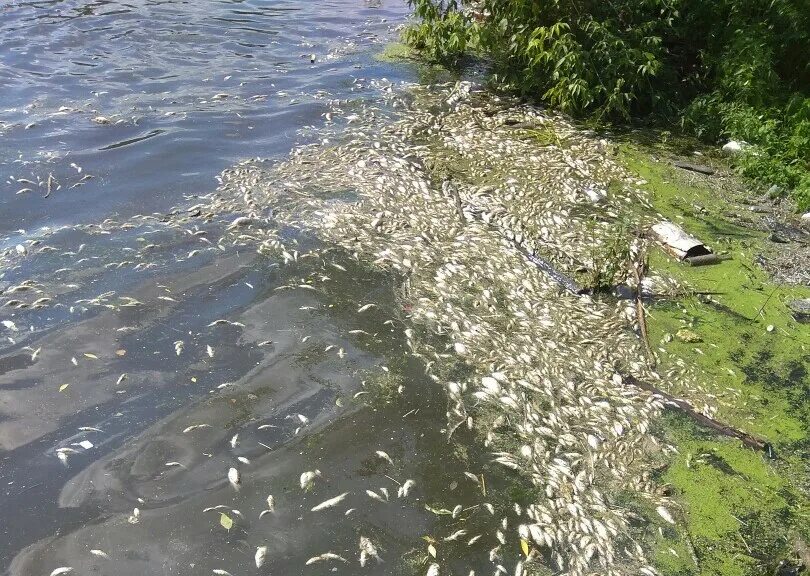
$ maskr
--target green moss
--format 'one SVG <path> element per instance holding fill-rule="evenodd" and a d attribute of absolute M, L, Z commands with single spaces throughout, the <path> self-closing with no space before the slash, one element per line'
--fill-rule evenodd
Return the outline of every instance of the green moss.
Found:
<path fill-rule="evenodd" d="M 680 452 L 662 476 L 662 481 L 672 486 L 674 500 L 679 502 L 689 541 L 694 549 L 699 566 L 690 568 L 694 573 L 732 575 L 761 574 L 771 572 L 778 561 L 790 555 L 788 535 L 792 527 L 802 524 L 801 507 L 796 505 L 800 496 L 789 483 L 788 465 L 782 469 L 766 459 L 765 455 L 745 448 L 733 440 L 713 438 L 696 429 L 688 422 L 672 417 L 667 427 L 669 436 L 676 442 Z M 657 558 L 671 561 L 664 552 L 669 544 L 660 543 Z"/>
<path fill-rule="evenodd" d="M 384 62 L 396 62 L 406 60 L 416 60 L 417 57 L 413 49 L 409 46 L 403 43 L 397 42 L 392 42 L 387 44 L 386 44 L 382 51 L 379 52 L 374 55 L 375 59 Z"/>
<path fill-rule="evenodd" d="M 659 357 L 661 374 L 681 362 L 693 366 L 706 393 L 702 400 L 717 410 L 716 419 L 773 444 L 779 460 L 769 460 L 766 455 L 743 447 L 740 442 L 708 433 L 683 417 L 667 417 L 663 433 L 680 451 L 661 478 L 671 489 L 682 510 L 685 531 L 676 539 L 661 538 L 656 544 L 656 562 L 664 574 L 696 574 L 738 576 L 772 573 L 779 560 L 788 558 L 796 531 L 806 534 L 808 502 L 806 479 L 810 424 L 810 330 L 794 321 L 785 303 L 791 299 L 810 296 L 808 287 L 775 285 L 754 261 L 764 242 L 764 233 L 741 227 L 724 215 L 740 211 L 731 191 L 697 185 L 638 147 L 623 145 L 618 156 L 630 170 L 644 179 L 654 208 L 665 218 L 677 223 L 718 252 L 727 252 L 733 259 L 714 266 L 689 267 L 656 248 L 650 255 L 650 274 L 674 278 L 697 292 L 713 292 L 712 296 L 691 296 L 655 300 L 647 305 L 650 340 Z M 684 326 L 702 337 L 702 343 L 686 343 L 670 337 Z M 685 389 L 671 392 L 691 397 Z"/>

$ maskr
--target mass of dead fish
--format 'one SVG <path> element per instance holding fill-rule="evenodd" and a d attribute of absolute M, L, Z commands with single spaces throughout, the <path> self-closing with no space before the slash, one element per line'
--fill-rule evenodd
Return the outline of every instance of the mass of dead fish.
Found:
<path fill-rule="evenodd" d="M 487 541 L 494 573 L 507 572 L 502 547 L 524 547 L 524 557 L 508 571 L 524 575 L 524 563 L 548 558 L 557 574 L 655 574 L 644 548 L 635 540 L 634 513 L 610 495 L 629 491 L 648 504 L 650 523 L 677 525 L 667 498 L 660 496 L 647 465 L 665 446 L 650 433 L 661 401 L 629 384 L 624 374 L 699 395 L 700 391 L 686 372 L 657 374 L 644 361 L 644 352 L 634 331 L 635 311 L 625 303 L 569 294 L 525 255 L 540 254 L 569 276 L 606 267 L 595 254 L 614 239 L 617 220 L 628 206 L 650 206 L 638 183 L 607 157 L 606 143 L 530 106 L 507 105 L 478 96 L 466 82 L 437 89 L 413 88 L 397 122 L 356 115 L 340 144 L 312 144 L 296 149 L 287 161 L 269 166 L 250 160 L 224 171 L 217 193 L 199 199 L 199 206 L 173 211 L 167 218 L 150 217 L 83 227 L 87 234 L 109 234 L 114 230 L 140 230 L 136 245 L 110 268 L 142 271 L 160 265 L 149 257 L 159 247 L 152 235 L 167 227 L 192 240 L 193 247 L 165 265 L 207 257 L 230 246 L 249 247 L 288 266 L 321 259 L 321 272 L 278 288 L 316 294 L 333 275 L 347 272 L 347 267 L 300 248 L 279 232 L 281 225 L 311 230 L 326 246 L 339 247 L 358 261 L 401 278 L 401 295 L 408 319 L 402 333 L 411 354 L 422 361 L 428 374 L 442 386 L 449 401 L 446 426 L 448 441 L 458 429 L 476 430 L 497 465 L 517 473 L 538 497 L 532 502 L 516 502 L 489 532 L 471 523 L 474 512 L 495 516 L 482 475 L 459 470 L 459 478 L 483 498 L 473 507 L 453 503 L 432 513 L 461 524 L 433 539 L 423 569 L 430 576 L 446 573 L 436 558 L 438 548 L 451 542 L 470 547 Z M 4 288 L 0 306 L 16 310 L 69 305 L 71 313 L 100 308 L 114 311 L 145 306 L 143 299 L 107 292 L 64 303 L 52 286 L 32 280 Z M 220 317 L 206 325 L 201 339 L 193 333 L 168 345 L 173 357 L 195 355 L 209 364 L 220 358 L 216 335 L 247 327 L 243 322 Z M 11 263 L 56 250 L 70 265 L 63 270 L 102 265 L 91 249 L 60 250 L 33 239 L 5 250 L 1 261 Z M 371 486 L 351 497 L 358 507 L 404 504 L 417 483 L 405 478 L 392 501 L 388 486 Z M 250 482 L 250 458 L 230 452 L 240 467 L 228 466 L 225 477 L 235 491 Z M 372 539 L 361 535 L 355 562 L 384 561 Z M 320 469 L 301 471 L 296 484 L 308 495 L 325 481 Z M 345 504 L 351 493 L 344 492 L 308 507 L 320 513 Z M 351 309 L 366 319 L 383 313 L 378 304 L 359 301 Z M 218 239 L 192 222 L 190 212 L 219 223 Z M 557 145 L 538 146 L 525 131 L 553 131 Z M 9 318 L 0 320 L 7 338 L 22 338 L 26 328 Z M 326 201 L 317 190 L 355 190 L 352 200 Z M 305 564 L 351 561 L 330 550 L 310 557 Z M 392 475 L 398 465 L 387 451 L 374 450 L 373 458 Z M 223 505 L 223 527 L 242 522 L 243 513 Z M 273 495 L 250 513 L 262 518 L 277 511 Z M 644 250 L 643 241 L 633 237 L 626 244 L 628 262 Z M 181 430 L 192 440 L 212 425 L 198 422 Z M 271 558 L 267 546 L 257 546 L 254 559 L 259 569 Z M 467 367 L 456 382 L 441 377 L 457 362 Z M 311 424 L 309 416 L 294 412 L 286 417 L 299 425 L 296 434 Z M 352 327 L 345 336 L 372 340 L 376 331 Z M 29 347 L 31 361 L 47 361 L 48 348 Z M 154 298 L 167 307 L 178 303 L 165 287 Z M 183 474 L 185 458 L 164 462 L 174 473 Z M 75 449 L 64 445 L 54 452 L 64 464 Z M 341 360 L 350 355 L 337 344 L 323 345 Z M 234 452 L 243 447 L 237 432 L 227 443 Z M 631 282 L 628 270 L 612 279 L 617 283 Z M 298 335 L 302 343 L 318 341 L 315 334 Z M 70 362 L 96 358 L 77 352 Z M 138 507 L 127 520 L 141 522 Z M 66 574 L 73 569 L 62 567 L 53 574 Z"/>

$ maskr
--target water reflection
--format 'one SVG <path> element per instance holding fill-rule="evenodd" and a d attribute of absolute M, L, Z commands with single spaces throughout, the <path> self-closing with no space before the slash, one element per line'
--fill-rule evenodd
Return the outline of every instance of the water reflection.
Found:
<path fill-rule="evenodd" d="M 362 383 L 397 377 L 427 394 L 436 392 L 415 364 L 395 368 L 401 326 L 359 326 L 350 313 L 369 297 L 395 318 L 389 278 L 358 272 L 343 274 L 340 290 L 328 297 L 305 290 L 276 290 L 294 281 L 305 284 L 341 271 L 314 258 L 289 267 L 257 255 L 248 244 L 222 245 L 217 241 L 228 223 L 193 206 L 214 187 L 219 170 L 246 156 L 285 154 L 307 125 L 320 124 L 330 101 L 361 93 L 356 74 L 398 73 L 372 60 L 370 46 L 391 33 L 387 20 L 401 17 L 405 3 L 326 2 L 84 2 L 62 0 L 5 6 L 0 41 L 0 165 L 3 169 L 0 220 L 0 318 L 10 323 L 0 326 L 0 474 L 4 487 L 0 503 L 0 558 L 11 574 L 48 574 L 59 566 L 119 573 L 183 573 L 249 567 L 258 543 L 269 546 L 267 568 L 283 572 L 300 570 L 311 551 L 328 545 L 356 563 L 359 532 L 374 538 L 389 560 L 375 570 L 394 571 L 404 537 L 431 521 L 415 500 L 369 512 L 361 507 L 366 482 L 395 489 L 419 464 L 401 446 L 424 441 L 424 431 L 412 413 L 398 428 L 390 426 L 410 409 L 401 394 L 375 404 Z M 315 526 L 304 511 L 339 491 L 352 491 L 358 514 L 330 511 L 340 522 Z M 203 508 L 225 503 L 245 514 L 227 531 Z M 318 466 L 324 475 L 311 494 L 294 489 L 300 472 Z M 185 227 L 164 226 L 165 214 L 176 204 L 187 208 Z M 376 448 L 398 455 L 396 470 L 377 469 Z M 241 467 L 243 488 L 236 493 L 225 480 L 229 466 Z M 277 514 L 257 519 L 270 489 L 277 494 Z M 212 427 L 181 433 L 189 424 L 206 422 Z M 346 270 L 352 267 L 347 255 L 334 255 Z M 136 506 L 140 511 L 138 523 L 128 522 Z M 299 236 L 302 255 L 311 240 Z M 349 334 L 359 328 L 374 336 Z"/>

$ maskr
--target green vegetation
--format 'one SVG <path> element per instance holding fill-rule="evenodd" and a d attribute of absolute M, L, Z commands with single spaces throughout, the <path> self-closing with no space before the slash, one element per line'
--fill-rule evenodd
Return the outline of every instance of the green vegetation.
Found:
<path fill-rule="evenodd" d="M 419 21 L 405 31 L 404 40 L 432 60 L 455 66 L 472 54 L 492 61 L 494 83 L 532 99 L 541 100 L 568 113 L 600 122 L 642 119 L 670 126 L 676 124 L 683 130 L 713 143 L 730 137 L 751 143 L 735 160 L 743 173 L 769 187 L 776 184 L 775 194 L 789 189 L 801 209 L 810 208 L 810 57 L 810 2 L 803 0 L 621 0 L 606 2 L 591 0 L 509 0 L 410 0 Z"/>
<path fill-rule="evenodd" d="M 666 217 L 677 222 L 717 250 L 727 251 L 734 259 L 715 266 L 692 268 L 675 261 L 659 249 L 650 254 L 651 274 L 662 273 L 697 291 L 720 292 L 710 298 L 693 296 L 656 300 L 648 306 L 647 321 L 651 342 L 658 355 L 662 374 L 682 360 L 695 367 L 709 396 L 705 400 L 717 409 L 717 420 L 772 443 L 778 459 L 770 460 L 765 454 L 742 447 L 739 442 L 708 433 L 683 416 L 672 414 L 662 426 L 663 435 L 679 450 L 658 478 L 680 505 L 680 518 L 686 528 L 678 533 L 664 534 L 655 544 L 657 566 L 663 574 L 745 576 L 774 573 L 780 560 L 797 562 L 794 551 L 803 549 L 810 536 L 810 480 L 806 471 L 810 447 L 810 332 L 793 319 L 785 303 L 792 298 L 810 297 L 810 288 L 777 286 L 753 262 L 766 240 L 765 234 L 740 227 L 727 221 L 722 214 L 734 211 L 733 196 L 690 183 L 688 178 L 635 146 L 624 145 L 619 150 L 620 160 L 633 172 L 644 179 L 654 207 Z M 685 327 L 702 337 L 701 343 L 688 343 L 666 337 Z"/>

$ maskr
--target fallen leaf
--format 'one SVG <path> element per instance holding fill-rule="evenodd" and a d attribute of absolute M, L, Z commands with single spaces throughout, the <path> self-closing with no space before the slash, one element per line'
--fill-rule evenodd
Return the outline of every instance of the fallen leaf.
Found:
<path fill-rule="evenodd" d="M 223 513 L 221 513 L 220 518 L 220 522 L 221 526 L 227 530 L 231 529 L 233 525 L 233 521 L 227 514 Z"/>

